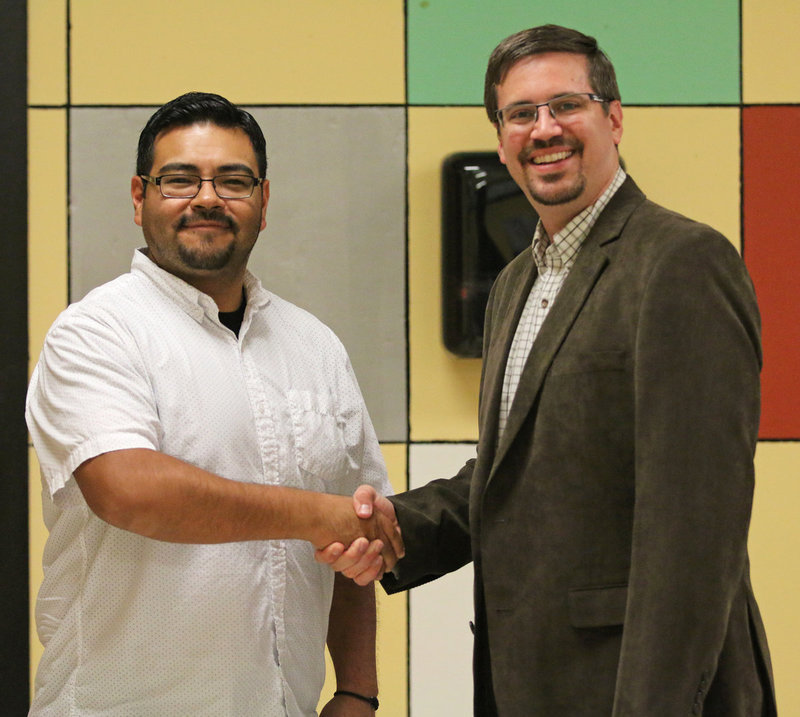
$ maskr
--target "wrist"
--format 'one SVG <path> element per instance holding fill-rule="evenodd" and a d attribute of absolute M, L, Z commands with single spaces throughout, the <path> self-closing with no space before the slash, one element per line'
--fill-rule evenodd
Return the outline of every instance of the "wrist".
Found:
<path fill-rule="evenodd" d="M 344 689 L 334 691 L 334 697 L 343 696 L 364 702 L 370 705 L 372 709 L 377 711 L 379 704 L 377 696 L 364 695 L 359 693 L 348 690 L 342 690 Z"/>

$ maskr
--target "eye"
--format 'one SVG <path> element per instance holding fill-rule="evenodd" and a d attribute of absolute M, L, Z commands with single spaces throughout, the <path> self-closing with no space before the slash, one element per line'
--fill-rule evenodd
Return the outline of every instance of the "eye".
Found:
<path fill-rule="evenodd" d="M 196 180 L 194 177 L 181 175 L 166 175 L 161 178 L 161 184 L 173 188 L 186 187 L 196 184 Z"/>
<path fill-rule="evenodd" d="M 585 105 L 581 98 L 566 98 L 551 103 L 551 106 L 554 112 L 558 114 L 571 113 L 578 111 Z"/>
<path fill-rule="evenodd" d="M 223 176 L 216 179 L 217 184 L 226 189 L 236 190 L 249 189 L 252 185 L 252 178 L 245 176 L 234 175 L 230 176 Z"/>
<path fill-rule="evenodd" d="M 535 106 L 521 106 L 507 110 L 507 120 L 512 123 L 526 123 L 535 121 L 537 111 Z"/>

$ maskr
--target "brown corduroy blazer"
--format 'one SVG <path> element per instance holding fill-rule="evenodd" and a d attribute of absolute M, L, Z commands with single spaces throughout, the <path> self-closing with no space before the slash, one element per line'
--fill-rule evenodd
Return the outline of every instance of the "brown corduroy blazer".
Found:
<path fill-rule="evenodd" d="M 753 458 L 759 423 L 760 322 L 752 284 L 736 249 L 716 231 L 649 202 L 629 177 L 599 216 L 532 347 L 503 435 L 498 439 L 498 409 L 506 362 L 513 334 L 537 271 L 527 251 L 506 266 L 492 289 L 486 316 L 477 456 L 454 477 L 393 497 L 408 553 L 383 583 L 389 593 L 422 584 L 473 560 L 475 571 L 475 715 L 511 717 L 673 717 L 696 714 L 708 717 L 758 717 L 775 714 L 770 660 L 764 630 L 749 580 L 747 538 L 754 482 Z"/>

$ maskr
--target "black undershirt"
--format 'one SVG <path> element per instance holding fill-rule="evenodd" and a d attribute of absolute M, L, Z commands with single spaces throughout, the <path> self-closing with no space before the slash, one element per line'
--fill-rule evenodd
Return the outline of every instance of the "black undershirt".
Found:
<path fill-rule="evenodd" d="M 246 306 L 246 296 L 243 288 L 242 295 L 242 300 L 240 306 L 236 310 L 228 312 L 219 312 L 219 321 L 225 326 L 235 333 L 237 337 L 242 323 Z"/>

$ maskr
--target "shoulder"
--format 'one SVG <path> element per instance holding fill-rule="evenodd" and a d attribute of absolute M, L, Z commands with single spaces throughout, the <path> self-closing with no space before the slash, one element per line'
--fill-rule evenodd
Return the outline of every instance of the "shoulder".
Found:
<path fill-rule="evenodd" d="M 673 241 L 702 242 L 720 243 L 732 248 L 731 242 L 720 232 L 707 224 L 688 217 L 676 211 L 667 208 L 649 199 L 645 199 L 632 212 L 624 231 L 629 233 L 636 232 L 643 236 L 652 236 L 656 237 L 668 234 L 672 237 Z"/>
<path fill-rule="evenodd" d="M 131 306 L 135 301 L 135 293 L 136 278 L 129 274 L 125 274 L 90 291 L 85 297 L 71 304 L 59 314 L 50 329 L 49 334 L 67 331 L 75 328 L 95 326 L 109 326 L 120 321 L 131 312 Z"/>
<path fill-rule="evenodd" d="M 707 224 L 693 219 L 646 199 L 634 209 L 619 236 L 619 240 L 606 245 L 609 252 L 628 256 L 644 270 L 662 263 L 675 261 L 684 263 L 688 269 L 698 270 L 704 265 L 719 262 L 744 268 L 744 264 L 738 251 L 732 242 L 719 231 Z"/>
<path fill-rule="evenodd" d="M 264 321 L 268 322 L 273 330 L 278 330 L 285 336 L 294 337 L 304 342 L 324 343 L 344 352 L 344 348 L 338 337 L 330 327 L 309 311 L 263 288 L 270 301 L 260 313 Z"/>

